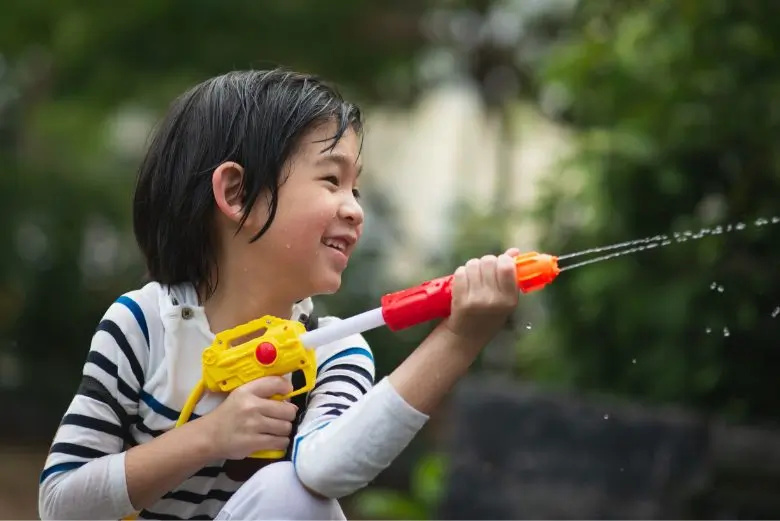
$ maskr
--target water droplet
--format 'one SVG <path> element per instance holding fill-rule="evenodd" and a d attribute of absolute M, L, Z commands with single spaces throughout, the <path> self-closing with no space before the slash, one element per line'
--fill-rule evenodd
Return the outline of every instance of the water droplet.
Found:
<path fill-rule="evenodd" d="M 609 418 L 609 414 L 606 414 L 603 416 L 604 420 L 608 420 Z"/>
<path fill-rule="evenodd" d="M 730 332 L 728 328 L 726 327 L 724 327 L 723 330 L 723 335 L 724 337 L 728 337 L 730 336 Z"/>
<path fill-rule="evenodd" d="M 525 328 L 526 330 L 530 330 L 532 329 L 532 325 L 533 324 L 530 323 L 526 324 Z"/>
<path fill-rule="evenodd" d="M 741 230 L 745 229 L 746 225 L 744 223 L 740 222 L 741 223 L 737 223 L 735 227 L 736 230 Z"/>
<path fill-rule="evenodd" d="M 710 327 L 707 327 L 705 330 L 706 334 L 710 334 L 712 330 Z"/>
<path fill-rule="evenodd" d="M 635 358 L 633 359 L 632 360 L 632 364 L 636 364 L 637 360 Z"/>
<path fill-rule="evenodd" d="M 756 218 L 755 225 L 758 226 L 762 226 L 768 224 L 769 222 L 767 219 L 763 218 L 758 218 L 757 220 Z"/>
<path fill-rule="evenodd" d="M 717 288 L 717 290 L 719 293 L 723 293 L 724 291 L 724 287 L 721 285 L 720 284 Z"/>
<path fill-rule="evenodd" d="M 771 318 L 776 318 L 779 314 L 780 316 L 780 306 L 774 309 L 771 315 L 773 317 Z"/>
<path fill-rule="evenodd" d="M 771 223 L 774 224 L 780 223 L 780 217 L 772 217 L 771 219 Z"/>
<path fill-rule="evenodd" d="M 718 286 L 716 282 L 712 282 L 710 286 L 710 289 L 714 290 Z"/>

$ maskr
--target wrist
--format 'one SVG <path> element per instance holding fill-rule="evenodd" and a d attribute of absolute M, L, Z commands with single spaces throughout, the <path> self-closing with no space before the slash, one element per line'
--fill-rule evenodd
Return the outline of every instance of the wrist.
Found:
<path fill-rule="evenodd" d="M 460 352 L 476 355 L 490 342 L 490 336 L 479 333 L 465 333 L 458 330 L 449 319 L 441 322 L 437 329 L 441 329 L 441 333 L 449 345 L 451 345 Z"/>
<path fill-rule="evenodd" d="M 460 333 L 451 327 L 449 322 L 446 320 L 438 325 L 434 333 L 441 337 L 446 346 L 458 356 L 471 363 L 479 354 L 487 344 L 489 339 L 476 336 L 468 336 Z"/>
<path fill-rule="evenodd" d="M 224 459 L 219 448 L 217 441 L 216 430 L 210 417 L 207 415 L 183 425 L 180 429 L 187 428 L 186 437 L 190 440 L 191 448 L 194 457 L 205 463 L 216 460 Z"/>

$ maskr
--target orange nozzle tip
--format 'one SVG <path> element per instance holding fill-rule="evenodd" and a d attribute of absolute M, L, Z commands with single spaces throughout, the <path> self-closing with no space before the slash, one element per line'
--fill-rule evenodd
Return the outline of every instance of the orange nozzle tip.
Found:
<path fill-rule="evenodd" d="M 519 287 L 526 292 L 541 288 L 555 279 L 560 272 L 558 264 L 558 257 L 552 255 L 534 252 L 530 252 L 516 256 L 516 274 Z"/>
<path fill-rule="evenodd" d="M 558 257 L 553 255 L 545 254 L 540 254 L 540 257 L 544 257 L 544 261 L 548 266 L 550 271 L 555 273 L 557 275 L 560 271 L 558 263 Z"/>
<path fill-rule="evenodd" d="M 552 278 L 556 276 L 560 273 L 560 269 L 558 265 L 558 257 L 553 255 L 545 254 L 538 254 L 535 259 L 535 263 L 541 272 L 545 273 Z"/>
<path fill-rule="evenodd" d="M 530 252 L 521 254 L 514 258 L 518 266 L 524 265 L 543 266 L 550 271 L 558 270 L 558 257 L 548 254 L 533 252 Z"/>

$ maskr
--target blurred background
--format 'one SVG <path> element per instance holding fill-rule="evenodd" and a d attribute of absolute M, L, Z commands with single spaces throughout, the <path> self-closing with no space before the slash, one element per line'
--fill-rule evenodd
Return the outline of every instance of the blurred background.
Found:
<path fill-rule="evenodd" d="M 152 125 L 175 96 L 196 82 L 231 69 L 282 65 L 327 77 L 368 112 L 368 129 L 364 148 L 367 233 L 338 295 L 318 300 L 325 311 L 345 317 L 376 306 L 381 295 L 448 272 L 468 258 L 512 246 L 558 254 L 665 234 L 670 244 L 565 272 L 545 290 L 524 296 L 511 326 L 495 341 L 409 449 L 368 488 L 343 501 L 351 519 L 443 519 L 780 518 L 780 304 L 778 198 L 780 183 L 780 4 L 773 0 L 633 0 L 315 1 L 311 0 L 221 1 L 146 0 L 114 4 L 65 0 L 10 0 L 0 16 L 0 370 L 0 518 L 37 518 L 37 481 L 51 438 L 76 387 L 94 328 L 108 305 L 121 293 L 139 286 L 143 272 L 129 222 L 134 175 Z M 431 329 L 427 324 L 396 335 L 381 329 L 366 334 L 377 355 L 378 378 L 390 372 Z"/>

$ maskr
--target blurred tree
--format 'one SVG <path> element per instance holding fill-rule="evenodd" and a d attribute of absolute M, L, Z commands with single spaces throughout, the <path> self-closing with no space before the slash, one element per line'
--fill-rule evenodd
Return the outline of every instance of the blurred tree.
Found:
<path fill-rule="evenodd" d="M 524 137 L 519 133 L 518 100 L 530 98 L 538 90 L 538 80 L 533 73 L 560 35 L 574 3 L 570 0 L 548 0 L 540 2 L 521 0 L 456 0 L 433 5 L 424 15 L 422 25 L 431 45 L 426 50 L 429 60 L 438 66 L 422 73 L 423 80 L 431 84 L 455 81 L 471 86 L 479 96 L 490 124 L 497 126 L 496 171 L 487 175 L 493 179 L 491 203 L 488 208 L 477 208 L 466 195 L 452 206 L 451 241 L 444 247 L 432 252 L 430 263 L 436 275 L 450 272 L 470 258 L 499 253 L 507 248 L 511 226 L 528 217 L 515 209 L 511 199 L 517 174 L 513 165 L 517 142 Z M 476 370 L 487 369 L 511 373 L 515 357 L 514 341 L 520 331 L 512 319 L 503 331 L 483 353 L 475 365 Z M 523 299 L 515 315 L 528 318 L 540 313 L 535 299 Z"/>
<path fill-rule="evenodd" d="M 60 161 L 39 148 L 38 137 L 26 123 L 35 105 L 36 82 L 23 82 L 24 75 L 8 72 L 1 86 L 5 95 L 2 120 L 5 124 L 0 152 L 10 175 L 2 176 L 0 191 L 4 213 L 0 242 L 3 253 L 0 259 L 0 393 L 16 406 L 6 411 L 11 417 L 2 436 L 30 441 L 51 434 L 51 424 L 56 422 L 76 385 L 94 327 L 109 302 L 128 287 L 131 262 L 124 262 L 133 245 L 126 228 L 127 209 L 118 195 L 129 188 L 128 183 L 109 176 L 99 178 L 82 175 L 85 163 L 71 163 L 66 153 Z M 109 171 L 115 166 L 111 161 L 102 165 Z"/>
<path fill-rule="evenodd" d="M 363 2 L 351 0 L 330 5 L 314 1 L 222 2 L 143 1 L 129 8 L 67 2 L 14 2 L 5 7 L 0 22 L 0 112 L 0 155 L 7 172 L 0 180 L 0 202 L 5 205 L 0 239 L 0 390 L 24 397 L 29 407 L 46 408 L 46 424 L 38 434 L 47 439 L 75 388 L 94 327 L 109 303 L 119 294 L 140 284 L 141 268 L 129 224 L 130 202 L 135 170 L 150 124 L 173 97 L 195 82 L 231 69 L 282 65 L 319 74 L 341 85 L 347 95 L 368 105 L 375 100 L 408 102 L 414 94 L 415 53 L 425 43 L 417 24 L 427 2 Z M 351 315 L 376 304 L 378 296 L 370 293 L 390 285 L 378 275 L 381 244 L 365 248 L 353 264 L 343 293 L 327 302 L 339 315 Z M 372 340 L 380 357 L 380 373 L 404 357 L 404 342 L 414 341 L 419 332 L 392 338 L 375 331 Z M 365 278 L 381 281 L 370 285 Z"/>
<path fill-rule="evenodd" d="M 539 214 L 547 224 L 547 251 L 562 253 L 659 234 L 725 226 L 722 234 L 649 251 L 566 273 L 544 293 L 552 312 L 545 340 L 555 339 L 550 357 L 538 359 L 534 374 L 583 389 L 609 391 L 653 401 L 682 403 L 742 420 L 777 420 L 780 392 L 774 369 L 780 362 L 780 323 L 773 312 L 780 303 L 780 284 L 772 258 L 780 253 L 775 228 L 753 226 L 758 217 L 770 218 L 778 213 L 776 200 L 780 183 L 780 113 L 776 100 L 780 90 L 778 13 L 780 5 L 770 0 L 743 2 L 680 0 L 675 2 L 582 0 L 566 41 L 561 43 L 540 76 L 541 99 L 547 112 L 568 122 L 581 132 L 580 151 L 553 182 Z M 745 222 L 745 231 L 724 225 Z"/>
<path fill-rule="evenodd" d="M 418 18 L 429 3 L 404 0 L 395 2 L 348 0 L 336 3 L 278 0 L 259 2 L 232 0 L 221 2 L 188 2 L 181 0 L 147 0 L 127 6 L 65 1 L 59 2 L 17 2 L 6 7 L 0 26 L 0 48 L 13 59 L 33 53 L 46 57 L 52 67 L 52 95 L 75 101 L 88 100 L 87 106 L 94 108 L 110 106 L 134 98 L 148 100 L 156 93 L 160 102 L 167 103 L 172 93 L 206 77 L 236 68 L 264 67 L 279 64 L 310 72 L 317 72 L 367 97 L 387 99 L 394 93 L 402 95 L 409 82 L 396 82 L 401 90 L 394 90 L 390 78 L 409 75 L 414 63 L 409 60 L 424 41 L 418 27 Z"/>

